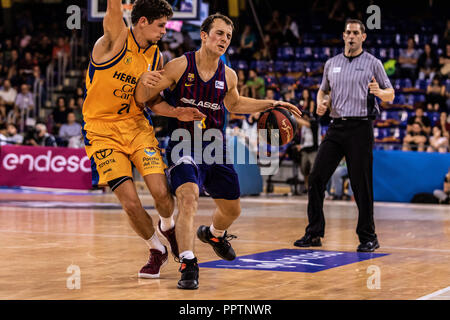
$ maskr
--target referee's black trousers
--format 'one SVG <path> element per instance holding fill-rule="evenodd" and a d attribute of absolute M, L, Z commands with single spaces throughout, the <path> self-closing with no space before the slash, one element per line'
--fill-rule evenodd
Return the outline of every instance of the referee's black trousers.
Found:
<path fill-rule="evenodd" d="M 372 150 L 374 141 L 372 120 L 351 119 L 347 120 L 335 119 L 331 124 L 320 146 L 309 178 L 308 199 L 308 216 L 309 224 L 305 230 L 308 235 L 324 237 L 325 221 L 323 207 L 326 185 L 344 155 L 347 164 L 350 181 L 359 212 L 357 227 L 356 231 L 361 242 L 373 241 L 376 237 L 373 215 L 373 180 L 372 176 L 373 160 L 373 154 Z"/>

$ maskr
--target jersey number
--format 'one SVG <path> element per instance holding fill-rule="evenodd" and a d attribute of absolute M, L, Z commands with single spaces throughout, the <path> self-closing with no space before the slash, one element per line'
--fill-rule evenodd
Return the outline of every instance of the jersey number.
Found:
<path fill-rule="evenodd" d="M 123 114 L 123 113 L 126 109 L 126 113 L 129 113 L 130 109 L 130 104 L 122 104 L 122 108 L 120 110 L 119 108 L 118 114 Z"/>

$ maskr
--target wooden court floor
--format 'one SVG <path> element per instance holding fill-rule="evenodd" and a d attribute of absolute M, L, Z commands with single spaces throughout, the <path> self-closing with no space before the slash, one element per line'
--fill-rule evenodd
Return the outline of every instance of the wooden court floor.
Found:
<path fill-rule="evenodd" d="M 117 202 L 111 194 L 90 194 L 6 193 L 0 190 L 0 299 L 154 299 L 174 300 L 183 299 L 224 300 L 253 299 L 257 300 L 312 299 L 450 299 L 450 206 L 440 206 L 376 203 L 375 210 L 376 229 L 381 247 L 375 252 L 389 255 L 335 267 L 313 273 L 238 269 L 200 268 L 200 288 L 194 291 L 179 290 L 175 287 L 179 279 L 178 264 L 170 257 L 160 279 L 137 279 L 137 272 L 148 259 L 148 247 L 129 227 L 124 213 L 117 206 Z M 232 242 L 238 257 L 280 249 L 298 249 L 291 244 L 302 235 L 307 222 L 305 197 L 261 197 L 242 198 L 242 215 L 228 231 L 238 236 Z M 355 252 L 358 242 L 355 232 L 357 212 L 355 202 L 325 201 L 327 224 L 323 247 L 313 249 L 319 251 Z M 202 224 L 210 225 L 213 202 L 207 198 L 201 198 L 195 226 Z M 196 239 L 196 252 L 200 263 L 219 260 L 210 247 Z M 143 195 L 141 199 L 145 206 L 153 206 L 152 197 Z M 148 210 L 156 225 L 157 217 L 154 209 Z"/>

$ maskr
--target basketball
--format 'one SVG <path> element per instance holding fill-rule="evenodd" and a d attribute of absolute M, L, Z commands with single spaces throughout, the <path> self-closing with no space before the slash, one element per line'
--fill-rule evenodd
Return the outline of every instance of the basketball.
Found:
<path fill-rule="evenodd" d="M 272 139 L 272 134 L 277 136 L 278 139 L 275 137 L 274 141 L 278 141 L 278 145 L 285 145 L 292 140 L 297 129 L 297 123 L 294 117 L 291 112 L 284 108 L 280 106 L 276 106 L 275 108 L 265 111 L 260 117 L 258 121 L 258 130 L 263 129 L 267 129 L 267 144 L 271 145 Z M 278 128 L 277 132 L 271 131 Z"/>

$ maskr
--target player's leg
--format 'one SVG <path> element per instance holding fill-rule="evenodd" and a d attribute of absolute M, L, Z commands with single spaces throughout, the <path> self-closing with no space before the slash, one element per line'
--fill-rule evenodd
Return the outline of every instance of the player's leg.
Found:
<path fill-rule="evenodd" d="M 206 178 L 204 184 L 206 190 L 214 200 L 217 206 L 212 219 L 212 223 L 209 227 L 203 225 L 198 228 L 197 233 L 198 238 L 203 242 L 211 245 L 218 256 L 226 260 L 234 260 L 236 255 L 229 241 L 236 237 L 233 235 L 228 235 L 227 230 L 231 225 L 239 216 L 241 212 L 240 199 L 240 190 L 238 177 L 232 165 L 216 164 L 208 167 Z"/>
<path fill-rule="evenodd" d="M 164 174 L 157 173 L 144 176 L 144 180 L 154 200 L 155 207 L 160 217 L 158 224 L 158 230 L 161 235 L 165 237 L 170 246 L 172 254 L 177 258 L 179 257 L 179 253 L 175 230 L 175 223 L 173 215 L 174 211 L 174 200 L 169 188 L 166 175 Z"/>
<path fill-rule="evenodd" d="M 132 175 L 131 164 L 126 154 L 116 149 L 108 148 L 104 148 L 107 142 L 103 141 L 102 143 L 95 143 L 98 147 L 97 151 L 92 154 L 91 161 L 93 176 L 97 177 L 100 184 L 108 184 L 120 202 L 127 216 L 130 225 L 135 232 L 146 242 L 150 249 L 150 258 L 147 264 L 139 271 L 139 276 L 154 278 L 158 278 L 161 267 L 167 262 L 167 251 L 159 240 L 157 235 L 154 230 L 152 220 L 143 207 L 138 196 L 135 186 L 132 180 Z"/>
<path fill-rule="evenodd" d="M 181 273 L 181 278 L 178 283 L 178 288 L 183 289 L 198 289 L 198 284 L 199 270 L 196 258 L 194 252 L 194 217 L 197 211 L 199 194 L 199 170 L 190 157 L 186 157 L 186 162 L 181 162 L 171 167 L 168 172 L 169 179 L 172 190 L 176 195 L 178 211 L 177 221 L 175 229 L 179 251 L 179 255 L 181 266 L 179 270 Z"/>
<path fill-rule="evenodd" d="M 164 162 L 156 139 L 154 135 L 153 130 L 146 119 L 142 119 L 134 124 L 137 128 L 138 133 L 134 136 L 130 145 L 130 158 L 143 178 L 154 200 L 155 207 L 159 215 L 160 219 L 158 222 L 158 229 L 162 237 L 166 239 L 170 246 L 172 253 L 176 258 L 179 255 L 175 232 L 175 223 L 173 218 L 174 206 L 174 201 L 169 189 L 165 172 L 166 166 Z"/>
<path fill-rule="evenodd" d="M 131 177 L 124 176 L 119 178 L 120 180 L 111 180 L 108 184 L 113 185 L 121 180 L 125 180 L 119 184 L 121 185 L 116 186 L 113 191 L 116 196 L 119 200 L 126 214 L 131 227 L 141 238 L 145 240 L 151 238 L 155 232 L 152 220 L 142 205 Z"/>

